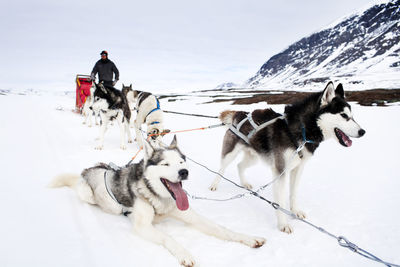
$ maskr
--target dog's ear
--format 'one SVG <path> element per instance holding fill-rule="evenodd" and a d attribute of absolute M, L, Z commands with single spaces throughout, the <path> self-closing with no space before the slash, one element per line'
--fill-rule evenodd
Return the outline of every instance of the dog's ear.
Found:
<path fill-rule="evenodd" d="M 131 90 L 132 88 L 132 84 L 131 83 L 129 87 L 130 87 Z"/>
<path fill-rule="evenodd" d="M 335 94 L 335 90 L 333 82 L 330 81 L 325 88 L 322 94 L 320 104 L 321 107 L 328 105 L 336 95 Z"/>
<path fill-rule="evenodd" d="M 345 98 L 344 91 L 343 87 L 341 83 L 339 83 L 336 88 L 335 93 L 336 95 L 344 99 Z"/>
<path fill-rule="evenodd" d="M 123 83 L 122 84 L 123 89 L 125 87 Z"/>
<path fill-rule="evenodd" d="M 170 145 L 169 144 L 169 149 L 176 149 L 177 147 L 177 138 L 175 134 L 174 137 Z"/>
<path fill-rule="evenodd" d="M 146 156 L 144 156 L 146 160 L 150 158 L 151 158 L 152 154 L 153 156 L 154 149 L 151 145 L 147 140 L 143 140 L 143 145 L 144 155 Z"/>

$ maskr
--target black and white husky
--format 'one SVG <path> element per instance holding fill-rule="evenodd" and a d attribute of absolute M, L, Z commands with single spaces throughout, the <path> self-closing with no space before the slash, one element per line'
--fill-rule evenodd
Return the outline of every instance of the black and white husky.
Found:
<path fill-rule="evenodd" d="M 104 141 L 104 136 L 108 126 L 109 122 L 115 120 L 118 122 L 120 129 L 120 149 L 126 149 L 126 135 L 128 138 L 128 142 L 131 143 L 132 141 L 131 135 L 129 127 L 129 123 L 131 116 L 131 112 L 126 98 L 122 92 L 112 87 L 105 86 L 101 83 L 95 85 L 94 102 L 91 108 L 100 114 L 101 122 L 99 140 L 99 144 L 94 148 L 99 150 L 103 149 Z"/>
<path fill-rule="evenodd" d="M 340 83 L 335 90 L 333 83 L 329 82 L 322 92 L 313 94 L 302 101 L 286 106 L 284 115 L 278 114 L 271 109 L 255 110 L 250 113 L 242 111 L 225 111 L 221 113 L 220 118 L 225 124 L 230 125 L 230 129 L 226 131 L 223 142 L 221 162 L 219 173 L 223 174 L 225 169 L 236 157 L 242 150 L 245 154 L 242 161 L 237 165 L 241 183 L 244 187 L 251 188 L 244 176 L 245 169 L 254 164 L 257 158 L 271 166 L 273 175 L 276 180 L 274 184 L 274 201 L 287 210 L 286 197 L 286 179 L 290 172 L 290 210 L 300 218 L 305 218 L 305 213 L 300 210 L 296 200 L 299 181 L 305 164 L 310 158 L 321 142 L 329 138 L 335 138 L 342 146 L 349 147 L 353 143 L 349 137 L 359 138 L 366 132 L 354 121 L 350 106 L 345 100 L 343 87 Z M 277 211 L 278 228 L 282 231 L 288 233 L 292 233 L 292 228 L 287 221 L 287 216 L 281 212 Z M 217 176 L 210 187 L 212 191 L 216 190 L 221 176 Z M 296 149 L 306 142 L 305 148 L 296 154 Z"/>
<path fill-rule="evenodd" d="M 137 90 L 133 90 L 132 88 L 132 84 L 131 84 L 128 86 L 122 84 L 122 89 L 121 91 L 122 93 L 126 98 L 132 114 L 136 109 L 136 106 L 137 96 L 139 92 Z M 132 120 L 133 116 L 131 116 L 131 120 L 130 124 L 132 128 L 133 124 Z"/>
<path fill-rule="evenodd" d="M 154 148 L 145 140 L 144 146 L 145 155 L 142 161 L 117 170 L 106 164 L 100 164 L 84 170 L 80 175 L 60 175 L 51 183 L 50 187 L 70 186 L 76 191 L 80 199 L 91 204 L 95 204 L 105 211 L 114 214 L 123 214 L 129 217 L 133 225 L 133 231 L 141 237 L 157 244 L 161 244 L 173 254 L 183 266 L 194 266 L 194 260 L 188 251 L 171 237 L 153 226 L 153 221 L 169 216 L 185 222 L 203 232 L 224 240 L 240 242 L 254 248 L 262 246 L 265 242 L 264 238 L 249 236 L 231 231 L 210 221 L 193 211 L 189 206 L 188 198 L 182 187 L 182 181 L 188 179 L 188 173 L 185 157 L 177 147 L 176 136 L 169 147 L 159 148 Z"/>

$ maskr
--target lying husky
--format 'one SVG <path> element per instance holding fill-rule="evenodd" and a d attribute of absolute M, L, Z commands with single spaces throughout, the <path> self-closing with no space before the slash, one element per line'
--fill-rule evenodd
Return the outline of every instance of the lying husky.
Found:
<path fill-rule="evenodd" d="M 109 122 L 115 120 L 118 122 L 120 129 L 120 149 L 126 149 L 126 141 L 125 137 L 128 136 L 128 142 L 131 143 L 132 141 L 131 135 L 129 127 L 129 122 L 131 117 L 131 113 L 126 97 L 122 93 L 122 92 L 112 87 L 105 86 L 101 83 L 98 84 L 94 83 L 96 88 L 94 94 L 94 102 L 92 106 L 93 110 L 99 112 L 101 120 L 99 143 L 95 149 L 103 150 L 104 140 L 104 135 L 107 129 Z"/>
<path fill-rule="evenodd" d="M 262 246 L 265 242 L 265 238 L 253 237 L 231 231 L 210 221 L 196 213 L 190 208 L 186 194 L 182 188 L 182 181 L 188 179 L 188 172 L 185 157 L 177 147 L 176 136 L 169 147 L 159 148 L 152 148 L 147 141 L 144 141 L 145 158 L 140 162 L 117 170 L 106 164 L 100 164 L 84 170 L 81 175 L 60 175 L 49 185 L 52 187 L 71 186 L 82 200 L 91 204 L 95 204 L 105 211 L 114 214 L 126 214 L 132 222 L 134 232 L 143 238 L 165 247 L 176 257 L 183 266 L 194 266 L 194 261 L 189 252 L 172 238 L 152 225 L 154 221 L 162 217 L 171 216 L 188 224 L 207 234 L 212 235 L 223 240 L 240 242 L 254 248 Z"/>
<path fill-rule="evenodd" d="M 290 210 L 300 218 L 305 218 L 305 213 L 300 210 L 296 201 L 298 184 L 305 164 L 323 140 L 333 137 L 342 145 L 346 147 L 351 146 L 352 142 L 349 136 L 358 138 L 363 136 L 366 132 L 354 121 L 350 105 L 345 101 L 343 88 L 340 83 L 335 90 L 333 83 L 329 82 L 323 92 L 313 94 L 302 101 L 286 106 L 284 115 L 278 114 L 271 109 L 255 110 L 251 113 L 240 111 L 225 111 L 221 113 L 220 118 L 225 124 L 230 125 L 230 129 L 226 131 L 223 142 L 221 162 L 219 173 L 223 174 L 225 169 L 236 157 L 241 150 L 245 153 L 244 158 L 238 165 L 239 176 L 243 187 L 252 188 L 245 179 L 244 174 L 245 169 L 254 164 L 258 156 L 266 163 L 272 167 L 273 176 L 278 179 L 274 182 L 274 200 L 282 207 L 287 209 L 286 198 L 285 200 L 287 174 L 290 173 Z M 292 227 L 288 224 L 286 215 L 277 210 L 278 229 L 287 233 L 292 233 Z M 216 190 L 221 176 L 217 176 L 210 187 L 212 191 Z M 297 154 L 295 154 L 296 149 L 307 140 L 305 148 Z"/>

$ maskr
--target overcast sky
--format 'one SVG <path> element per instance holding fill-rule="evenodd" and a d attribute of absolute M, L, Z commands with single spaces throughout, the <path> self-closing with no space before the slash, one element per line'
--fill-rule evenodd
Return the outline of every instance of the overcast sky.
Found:
<path fill-rule="evenodd" d="M 224 82 L 232 82 L 241 83 L 255 74 L 264 62 L 296 41 L 324 27 L 340 18 L 373 4 L 377 0 L 338 0 L 332 1 L 310 0 L 283 0 L 279 1 L 261 0 L 149 0 L 145 1 L 63 0 L 42 0 L 38 1 L 24 0 L 13 0 L 0 2 L 0 24 L 2 61 L 0 75 L 0 89 L 20 89 L 75 90 L 75 74 L 89 74 L 98 58 L 101 50 L 107 50 L 120 71 L 120 83 L 115 87 L 120 88 L 122 83 L 132 84 L 136 89 L 160 92 L 164 90 L 192 90 L 213 88 Z"/>

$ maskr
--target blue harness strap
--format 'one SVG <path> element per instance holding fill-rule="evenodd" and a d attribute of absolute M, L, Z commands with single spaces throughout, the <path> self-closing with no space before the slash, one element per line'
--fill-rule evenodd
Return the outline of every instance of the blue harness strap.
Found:
<path fill-rule="evenodd" d="M 156 98 L 157 103 L 157 107 L 152 110 L 148 113 L 146 117 L 148 116 L 153 112 L 160 109 L 160 104 L 158 99 Z"/>
<path fill-rule="evenodd" d="M 151 110 L 146 116 L 146 121 L 147 119 L 147 117 L 153 112 L 157 110 L 160 110 L 160 104 L 158 99 L 156 98 L 155 98 L 157 102 L 157 107 Z M 160 123 L 159 121 L 154 121 L 149 124 L 152 125 Z"/>

